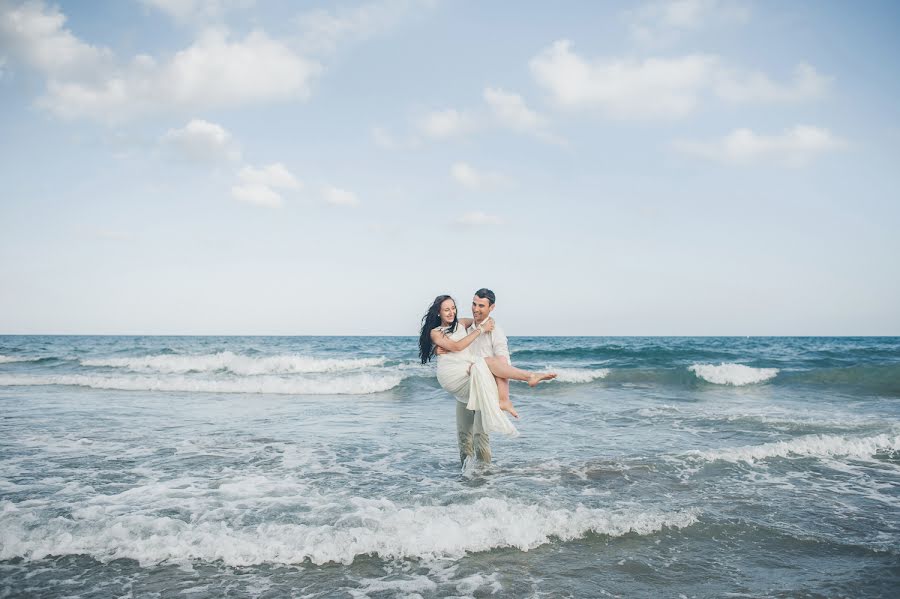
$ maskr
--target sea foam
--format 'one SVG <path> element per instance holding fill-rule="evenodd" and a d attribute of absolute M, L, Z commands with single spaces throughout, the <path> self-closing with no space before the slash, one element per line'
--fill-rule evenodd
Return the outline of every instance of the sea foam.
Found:
<path fill-rule="evenodd" d="M 211 354 L 187 355 L 155 355 L 115 358 L 81 360 L 82 366 L 120 368 L 138 372 L 154 372 L 170 374 L 225 371 L 240 375 L 286 374 L 339 372 L 383 365 L 386 361 L 385 357 L 348 359 L 322 358 L 299 355 L 250 356 L 238 355 L 228 351 Z"/>
<path fill-rule="evenodd" d="M 772 379 L 778 374 L 779 370 L 775 368 L 754 368 L 742 364 L 730 363 L 722 363 L 718 365 L 708 364 L 694 364 L 687 369 L 698 377 L 708 382 L 721 385 L 741 386 L 763 382 Z"/>
<path fill-rule="evenodd" d="M 560 382 L 573 383 L 585 383 L 600 379 L 607 377 L 609 373 L 609 369 L 566 368 L 555 368 L 551 366 L 546 366 L 545 370 L 556 372 L 558 376 L 556 380 Z"/>
<path fill-rule="evenodd" d="M 140 375 L 122 376 L 68 375 L 21 376 L 17 375 L 0 376 L 0 386 L 28 386 L 61 385 L 86 387 L 98 389 L 137 391 L 274 394 L 315 395 L 371 394 L 386 391 L 399 385 L 404 378 L 403 374 L 355 374 L 325 379 L 268 376 L 234 379 L 205 379 L 182 376 L 157 377 Z"/>
<path fill-rule="evenodd" d="M 837 457 L 848 457 L 862 459 L 868 459 L 881 452 L 900 452 L 900 435 L 879 434 L 874 436 L 855 438 L 838 435 L 811 435 L 789 440 L 763 444 L 756 446 L 749 446 L 706 451 L 690 451 L 688 455 L 709 461 L 723 461 L 735 463 L 741 462 L 752 463 L 771 458 L 812 457 L 820 458 Z"/>
<path fill-rule="evenodd" d="M 399 505 L 387 499 L 354 498 L 336 521 L 315 524 L 270 522 L 249 526 L 218 520 L 186 520 L 140 513 L 122 513 L 118 509 L 91 510 L 80 516 L 76 509 L 71 518 L 38 519 L 31 510 L 0 500 L 0 559 L 40 559 L 53 555 L 87 555 L 104 562 L 122 558 L 135 559 L 143 565 L 194 560 L 221 561 L 233 567 L 267 563 L 294 564 L 309 561 L 319 565 L 331 562 L 350 564 L 358 556 L 377 555 L 384 559 L 460 557 L 468 553 L 509 546 L 527 551 L 556 539 L 567 541 L 592 533 L 616 537 L 628 534 L 651 535 L 665 528 L 683 528 L 698 522 L 696 511 L 662 512 L 627 509 L 551 508 L 498 498 L 482 498 L 470 504 L 432 505 Z"/>
<path fill-rule="evenodd" d="M 7 363 L 25 362 L 38 360 L 38 358 L 34 358 L 16 357 L 10 356 L 0 355 L 0 364 Z"/>

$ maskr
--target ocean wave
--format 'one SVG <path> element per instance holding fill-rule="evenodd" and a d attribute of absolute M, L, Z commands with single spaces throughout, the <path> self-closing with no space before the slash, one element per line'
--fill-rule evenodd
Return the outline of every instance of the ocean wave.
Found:
<path fill-rule="evenodd" d="M 679 347 L 670 347 L 659 345 L 630 346 L 615 344 L 608 345 L 591 345 L 571 347 L 556 347 L 550 346 L 541 348 L 531 347 L 520 348 L 512 347 L 511 352 L 514 361 L 542 362 L 560 360 L 603 362 L 614 361 L 618 364 L 639 362 L 652 364 L 657 362 L 670 363 L 675 360 L 710 359 L 729 357 L 732 352 L 720 349 L 715 350 L 695 345 Z"/>
<path fill-rule="evenodd" d="M 19 558 L 35 560 L 55 555 L 88 555 L 102 562 L 125 558 L 147 565 L 195 560 L 221 561 L 234 567 L 261 564 L 336 563 L 351 564 L 358 556 L 377 555 L 384 559 L 461 557 L 468 553 L 511 547 L 527 551 L 556 539 L 567 541 L 592 533 L 614 537 L 630 534 L 650 535 L 667 528 L 683 528 L 698 522 L 697 511 L 663 512 L 628 509 L 551 508 L 494 498 L 481 498 L 471 504 L 401 506 L 386 499 L 354 499 L 337 521 L 312 524 L 269 522 L 246 527 L 219 520 L 187 521 L 171 517 L 122 512 L 110 506 L 94 506 L 73 511 L 71 518 L 38 519 L 33 510 L 0 500 L 0 560 Z"/>
<path fill-rule="evenodd" d="M 607 369 L 566 368 L 555 368 L 548 365 L 545 370 L 554 372 L 558 375 L 556 380 L 560 382 L 573 383 L 585 383 L 604 378 L 608 376 L 611 370 Z"/>
<path fill-rule="evenodd" d="M 896 396 L 900 394 L 900 364 L 873 364 L 834 368 L 827 368 L 783 373 L 784 378 L 791 383 L 851 387 L 859 388 L 873 393 Z"/>
<path fill-rule="evenodd" d="M 18 357 L 10 356 L 0 355 L 0 364 L 9 363 L 28 362 L 37 361 L 41 360 L 38 358 Z"/>
<path fill-rule="evenodd" d="M 153 355 L 118 358 L 88 359 L 81 360 L 81 365 L 89 367 L 98 367 L 121 368 L 139 372 L 156 372 L 168 374 L 182 374 L 192 372 L 207 372 L 224 371 L 246 376 L 255 375 L 339 372 L 364 368 L 382 366 L 386 361 L 385 357 L 347 359 L 321 358 L 299 355 L 281 355 L 258 357 L 239 355 L 229 351 L 212 354 L 188 355 Z"/>
<path fill-rule="evenodd" d="M 741 462 L 752 463 L 771 458 L 814 457 L 820 458 L 835 457 L 846 457 L 867 459 L 878 454 L 900 452 L 900 435 L 879 434 L 874 436 L 857 438 L 835 435 L 811 435 L 789 440 L 758 445 L 707 451 L 691 451 L 687 455 L 707 461 L 723 461 L 735 463 Z"/>
<path fill-rule="evenodd" d="M 779 370 L 775 368 L 755 368 L 740 364 L 732 363 L 722 363 L 718 365 L 708 364 L 694 364 L 687 369 L 698 377 L 708 382 L 721 385 L 740 386 L 759 383 L 772 379 L 778 374 Z"/>
<path fill-rule="evenodd" d="M 43 386 L 52 385 L 75 386 L 112 390 L 138 391 L 229 393 L 309 395 L 345 395 L 370 394 L 386 391 L 399 385 L 405 377 L 400 374 L 355 374 L 341 377 L 324 379 L 266 376 L 238 379 L 203 379 L 180 376 L 171 377 L 127 376 L 112 377 L 106 376 L 71 375 L 23 376 L 14 375 L 0 376 L 0 386 Z"/>

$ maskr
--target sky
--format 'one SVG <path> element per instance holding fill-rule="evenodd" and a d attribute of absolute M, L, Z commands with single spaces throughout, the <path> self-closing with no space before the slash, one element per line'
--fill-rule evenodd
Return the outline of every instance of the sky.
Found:
<path fill-rule="evenodd" d="M 449 292 L 466 316 L 474 290 L 487 286 L 497 293 L 496 319 L 512 335 L 900 335 L 900 4 L 893 2 L 686 0 L 635 2 L 490 2 L 431 0 L 296 2 L 281 0 L 109 0 L 58 2 L 0 0 L 0 334 L 414 335 L 432 298 Z"/>

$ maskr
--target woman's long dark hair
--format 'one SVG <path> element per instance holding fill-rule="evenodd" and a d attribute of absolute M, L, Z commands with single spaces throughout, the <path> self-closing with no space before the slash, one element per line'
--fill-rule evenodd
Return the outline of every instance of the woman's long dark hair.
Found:
<path fill-rule="evenodd" d="M 440 313 L 441 305 L 445 300 L 450 299 L 455 302 L 451 296 L 447 295 L 439 295 L 435 299 L 422 319 L 422 326 L 419 339 L 419 354 L 422 364 L 428 363 L 435 354 L 435 347 L 431 339 L 431 331 L 442 324 Z M 448 328 L 448 332 L 453 333 L 456 329 L 459 320 L 454 315 L 454 320 Z"/>

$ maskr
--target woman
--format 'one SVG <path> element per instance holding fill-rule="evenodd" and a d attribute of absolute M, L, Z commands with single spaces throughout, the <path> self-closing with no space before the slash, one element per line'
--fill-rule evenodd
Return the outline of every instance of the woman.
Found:
<path fill-rule="evenodd" d="M 481 412 L 482 425 L 486 432 L 500 432 L 511 435 L 517 434 L 515 427 L 502 415 L 501 410 L 507 411 L 514 416 L 518 416 L 508 396 L 500 398 L 495 377 L 525 381 L 532 387 L 544 380 L 555 378 L 556 373 L 534 373 L 515 368 L 498 358 L 474 356 L 467 348 L 480 335 L 492 331 L 495 323 L 490 318 L 466 335 L 466 330 L 472 323 L 472 319 L 458 319 L 455 301 L 448 294 L 436 297 L 423 319 L 419 342 L 419 355 L 423 364 L 431 360 L 438 346 L 450 352 L 437 356 L 437 378 L 442 387 L 459 399 L 467 402 L 467 409 Z"/>

